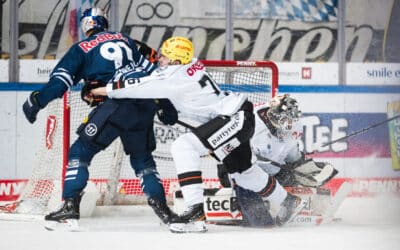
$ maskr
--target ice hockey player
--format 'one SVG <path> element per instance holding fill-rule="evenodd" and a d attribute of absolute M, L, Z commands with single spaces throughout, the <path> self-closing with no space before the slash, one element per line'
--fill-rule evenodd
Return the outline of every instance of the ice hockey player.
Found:
<path fill-rule="evenodd" d="M 153 120 L 157 111 L 162 110 L 160 120 L 167 124 L 174 124 L 177 118 L 176 110 L 168 100 L 158 100 L 157 104 L 153 99 L 142 100 L 128 99 L 122 100 L 93 96 L 90 92 L 91 88 L 107 83 L 117 74 L 128 71 L 134 71 L 137 76 L 143 76 L 151 73 L 157 66 L 146 59 L 137 49 L 137 44 L 127 35 L 117 32 L 108 32 L 108 21 L 102 9 L 94 7 L 85 10 L 81 19 L 81 27 L 87 38 L 73 45 L 60 60 L 51 73 L 49 82 L 40 90 L 32 92 L 23 106 L 23 112 L 30 123 L 34 123 L 39 111 L 56 98 L 61 98 L 66 91 L 81 80 L 87 82 L 82 90 L 82 98 L 94 108 L 88 116 L 87 121 L 83 122 L 77 130 L 79 136 L 70 148 L 68 159 L 68 165 L 62 197 L 64 201 L 63 205 L 60 209 L 45 216 L 48 228 L 53 229 L 60 222 L 67 221 L 72 230 L 76 229 L 80 216 L 79 209 L 82 192 L 87 184 L 89 176 L 89 167 L 92 159 L 96 154 L 111 144 L 116 138 L 120 137 L 126 154 L 130 155 L 130 161 L 135 173 L 141 180 L 141 186 L 148 199 L 149 204 L 164 223 L 169 223 L 171 212 L 166 203 L 164 189 L 159 178 L 152 152 L 155 148 L 155 139 L 153 131 Z"/>
<path fill-rule="evenodd" d="M 302 125 L 300 121 L 301 113 L 297 100 L 288 94 L 277 96 L 267 103 L 261 103 L 255 104 L 254 115 L 255 113 L 255 133 L 251 140 L 251 147 L 253 152 L 257 158 L 257 164 L 277 180 L 282 185 L 286 187 L 296 187 L 298 186 L 316 188 L 322 186 L 335 176 L 338 172 L 330 163 L 316 162 L 312 158 L 306 159 L 304 154 L 300 149 L 299 145 L 303 131 Z M 266 206 L 260 196 L 251 190 L 247 190 L 237 185 L 233 185 L 235 190 L 236 196 L 243 218 L 243 225 L 256 227 L 269 226 L 276 224 L 270 215 L 270 207 Z M 231 187 L 235 181 L 230 179 L 225 165 L 218 165 L 218 172 L 221 183 L 224 187 Z"/>
<path fill-rule="evenodd" d="M 160 49 L 159 68 L 150 75 L 137 79 L 127 74 L 104 87 L 92 90 L 93 95 L 107 95 L 112 98 L 168 98 L 176 108 L 180 116 L 191 118 L 190 125 L 197 127 L 191 131 L 182 135 L 172 143 L 171 153 L 176 166 L 177 174 L 183 197 L 188 209 L 176 219 L 171 221 L 170 230 L 177 233 L 192 232 L 203 232 L 207 231 L 203 206 L 204 200 L 202 182 L 202 173 L 200 167 L 200 157 L 210 153 L 218 160 L 224 162 L 229 173 L 234 177 L 237 184 L 247 189 L 257 192 L 265 199 L 282 206 L 282 212 L 276 220 L 284 223 L 292 218 L 305 204 L 303 200 L 296 196 L 288 195 L 284 188 L 257 165 L 251 162 L 252 154 L 250 146 L 250 140 L 254 132 L 255 121 L 253 111 L 253 105 L 243 94 L 221 91 L 215 82 L 206 71 L 204 65 L 193 57 L 194 51 L 191 41 L 183 37 L 173 37 L 164 41 Z"/>

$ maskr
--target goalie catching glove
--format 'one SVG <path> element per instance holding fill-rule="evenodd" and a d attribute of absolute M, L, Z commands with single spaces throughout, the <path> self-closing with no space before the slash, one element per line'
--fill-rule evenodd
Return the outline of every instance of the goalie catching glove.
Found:
<path fill-rule="evenodd" d="M 106 83 L 101 82 L 96 80 L 91 80 L 93 81 L 86 81 L 84 85 L 81 90 L 81 99 L 87 103 L 90 107 L 94 107 L 105 101 L 106 97 L 107 96 L 97 96 L 92 94 L 91 91 L 93 89 L 101 87 L 106 86 Z"/>
<path fill-rule="evenodd" d="M 280 171 L 274 177 L 284 186 L 295 186 L 300 185 L 306 187 L 319 187 L 323 185 L 337 175 L 338 171 L 331 164 L 323 162 L 316 162 L 312 159 L 305 159 L 303 156 L 301 159 L 293 163 L 289 163 L 284 165 L 280 165 L 276 163 L 272 163 L 272 164 L 280 167 Z"/>

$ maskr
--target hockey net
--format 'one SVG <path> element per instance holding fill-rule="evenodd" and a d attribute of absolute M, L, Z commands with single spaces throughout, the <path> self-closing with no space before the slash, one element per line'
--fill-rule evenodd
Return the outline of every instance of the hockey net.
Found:
<path fill-rule="evenodd" d="M 67 157 L 69 146 L 77 137 L 75 132 L 77 128 L 89 113 L 90 109 L 80 98 L 80 93 L 77 89 L 67 93 L 62 100 L 53 101 L 46 107 L 47 117 L 43 135 L 31 176 L 19 200 L 9 212 L 42 214 L 55 209 L 59 204 L 61 200 L 62 181 L 67 163 Z M 129 204 L 142 204 L 146 202 L 146 198 L 141 190 L 139 181 L 130 165 L 129 157 L 123 152 L 122 145 L 118 138 L 105 150 L 98 153 L 94 158 L 89 168 L 90 182 L 99 191 L 100 195 L 96 205 Z M 275 63 L 267 61 L 202 61 L 222 90 L 245 92 L 253 103 L 264 102 L 273 97 L 278 89 L 278 69 Z M 171 126 L 164 126 L 155 118 L 155 133 L 158 146 L 153 154 L 165 189 L 168 201 L 172 201 L 174 192 L 179 189 L 174 164 L 169 151 L 170 145 L 179 135 L 189 130 L 179 125 Z M 205 188 L 214 188 L 220 186 L 217 175 L 216 161 L 211 157 L 203 157 L 201 161 Z M 21 206 L 24 202 L 31 205 Z"/>

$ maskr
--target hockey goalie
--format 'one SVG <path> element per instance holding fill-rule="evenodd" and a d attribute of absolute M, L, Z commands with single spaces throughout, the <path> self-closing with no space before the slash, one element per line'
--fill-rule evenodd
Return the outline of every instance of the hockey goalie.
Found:
<path fill-rule="evenodd" d="M 334 177 L 338 172 L 331 164 L 323 162 L 317 162 L 310 158 L 306 158 L 304 153 L 300 151 L 299 143 L 302 134 L 301 113 L 297 100 L 286 94 L 277 96 L 267 103 L 256 104 L 254 109 L 256 120 L 255 132 L 251 142 L 254 159 L 261 168 L 273 177 L 291 193 L 302 196 L 308 200 L 308 205 L 290 222 L 297 224 L 319 224 L 332 219 L 333 214 L 337 208 L 337 204 L 341 202 L 350 190 L 346 188 L 340 195 L 340 199 L 333 202 L 330 190 L 321 187 Z M 228 173 L 225 166 L 221 164 L 218 167 L 218 175 L 223 189 L 205 189 L 205 195 L 206 199 L 204 203 L 207 219 L 210 223 L 225 224 L 236 224 L 253 227 L 260 227 L 271 226 L 275 224 L 274 219 L 279 209 L 270 206 L 256 193 L 242 188 L 236 184 L 234 179 Z M 175 196 L 175 203 L 179 203 L 179 192 Z"/>

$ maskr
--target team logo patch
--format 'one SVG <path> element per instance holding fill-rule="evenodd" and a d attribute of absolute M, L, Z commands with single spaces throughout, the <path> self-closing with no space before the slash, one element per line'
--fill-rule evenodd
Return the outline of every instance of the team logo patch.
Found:
<path fill-rule="evenodd" d="M 235 135 L 242 129 L 244 120 L 244 113 L 241 111 L 231 117 L 231 120 L 207 139 L 208 143 L 214 148 L 218 147 L 224 143 L 230 138 Z"/>
<path fill-rule="evenodd" d="M 218 148 L 213 152 L 216 157 L 221 161 L 227 156 L 235 149 L 240 145 L 240 141 L 236 138 L 234 138 L 227 142 L 223 145 Z"/>
<path fill-rule="evenodd" d="M 235 146 L 229 143 L 225 145 L 224 145 L 222 149 L 225 153 L 227 155 L 231 153 L 235 148 Z"/>
<path fill-rule="evenodd" d="M 93 136 L 97 133 L 97 129 L 98 130 L 96 125 L 93 123 L 89 123 L 85 128 L 85 133 L 89 136 Z"/>

